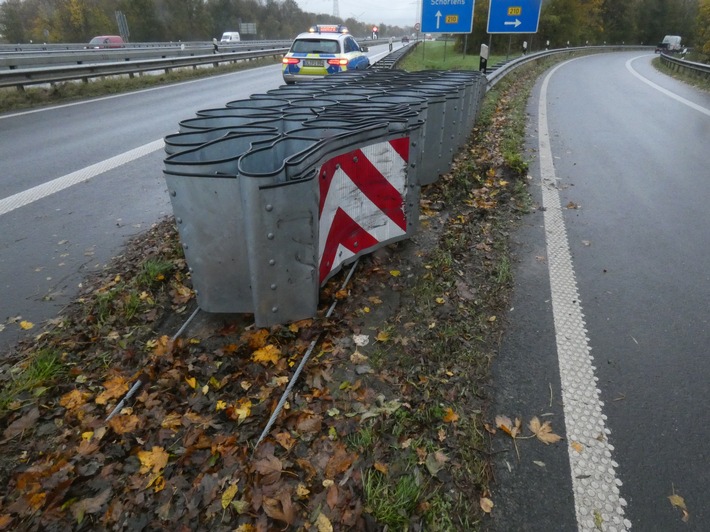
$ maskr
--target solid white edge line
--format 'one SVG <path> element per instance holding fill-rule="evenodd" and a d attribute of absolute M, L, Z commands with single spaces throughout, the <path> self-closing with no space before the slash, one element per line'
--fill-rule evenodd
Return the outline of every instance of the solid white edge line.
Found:
<path fill-rule="evenodd" d="M 578 528 L 583 531 L 603 530 L 607 532 L 618 532 L 630 529 L 631 523 L 624 515 L 625 500 L 620 497 L 619 488 L 621 484 L 614 469 L 619 466 L 612 458 L 613 447 L 608 440 L 610 433 L 606 426 L 593 362 L 565 228 L 551 148 L 547 118 L 547 90 L 550 78 L 560 68 L 577 58 L 558 65 L 546 75 L 542 84 L 539 100 L 538 122 L 539 134 L 539 154 L 546 240 L 552 305 L 562 392 L 564 418 L 567 430 L 567 444 Z"/>
<path fill-rule="evenodd" d="M 710 110 L 692 102 L 660 86 L 644 77 L 632 67 L 632 62 L 646 56 L 638 56 L 628 60 L 625 65 L 628 71 L 637 78 L 644 83 L 667 96 L 705 115 L 710 116 Z"/>
<path fill-rule="evenodd" d="M 96 176 L 163 148 L 164 140 L 160 139 L 128 151 L 95 164 L 36 186 L 0 200 L 0 216 L 77 184 L 88 180 Z"/>

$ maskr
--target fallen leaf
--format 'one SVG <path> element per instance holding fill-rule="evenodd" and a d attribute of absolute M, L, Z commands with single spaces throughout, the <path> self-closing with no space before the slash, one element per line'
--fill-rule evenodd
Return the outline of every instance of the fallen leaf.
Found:
<path fill-rule="evenodd" d="M 221 499 L 221 504 L 223 509 L 226 509 L 230 505 L 236 494 L 238 490 L 238 486 L 236 483 L 230 485 L 223 493 Z"/>
<path fill-rule="evenodd" d="M 365 346 L 369 344 L 369 336 L 367 335 L 353 335 L 353 340 L 356 346 L 362 347 Z"/>
<path fill-rule="evenodd" d="M 451 409 L 450 407 L 446 409 L 443 417 L 443 421 L 446 423 L 451 423 L 455 422 L 459 420 L 459 415 L 454 412 L 452 408 Z"/>
<path fill-rule="evenodd" d="M 141 464 L 140 473 L 144 474 L 150 472 L 156 474 L 161 472 L 163 468 L 167 465 L 169 457 L 168 453 L 161 446 L 155 446 L 149 451 L 144 451 L 142 450 L 137 453 L 138 458 Z"/>
<path fill-rule="evenodd" d="M 272 344 L 270 344 L 260 349 L 259 349 L 252 354 L 252 361 L 265 365 L 268 363 L 276 364 L 281 356 L 281 352 L 277 347 Z"/>
<path fill-rule="evenodd" d="M 385 475 L 387 475 L 388 471 L 388 466 L 385 464 L 376 461 L 374 464 L 374 468 L 381 473 Z"/>
<path fill-rule="evenodd" d="M 14 438 L 14 437 L 23 433 L 27 430 L 36 426 L 36 423 L 40 416 L 38 408 L 34 407 L 27 413 L 10 424 L 3 433 L 4 440 L 8 440 Z"/>
<path fill-rule="evenodd" d="M 28 330 L 33 328 L 34 327 L 34 323 L 32 323 L 32 322 L 24 320 L 19 323 L 20 328 L 24 330 Z"/>
<path fill-rule="evenodd" d="M 99 394 L 95 400 L 96 404 L 102 405 L 107 404 L 110 400 L 120 398 L 128 391 L 129 387 L 125 378 L 119 375 L 110 379 L 103 384 L 105 390 Z"/>
<path fill-rule="evenodd" d="M 189 386 L 193 389 L 196 389 L 197 385 L 197 381 L 195 377 L 186 377 L 185 380 Z"/>
<path fill-rule="evenodd" d="M 86 513 L 92 514 L 99 513 L 102 509 L 104 505 L 109 499 L 111 495 L 111 488 L 107 488 L 97 496 L 81 500 L 71 506 L 71 511 L 78 523 L 81 524 Z"/>
<path fill-rule="evenodd" d="M 392 270 L 389 272 L 391 276 L 395 277 L 399 277 L 401 274 L 402 273 L 398 270 Z"/>
<path fill-rule="evenodd" d="M 500 415 L 495 418 L 496 427 L 500 429 L 510 436 L 511 438 L 515 438 L 519 435 L 521 426 L 521 419 L 517 417 L 514 424 L 507 416 L 500 416 Z"/>
<path fill-rule="evenodd" d="M 334 529 L 329 519 L 323 513 L 319 513 L 315 524 L 318 532 L 333 532 Z"/>
<path fill-rule="evenodd" d="M 672 506 L 681 510 L 682 514 L 682 522 L 688 522 L 689 518 L 689 513 L 685 504 L 684 498 L 674 493 L 670 496 L 668 496 L 669 501 L 671 502 Z"/>
<path fill-rule="evenodd" d="M 595 526 L 599 531 L 603 531 L 603 522 L 604 524 L 603 518 L 599 510 L 594 510 L 594 520 Z"/>
<path fill-rule="evenodd" d="M 570 445 L 576 452 L 581 454 L 583 452 L 584 448 L 584 447 L 581 443 L 574 441 L 573 440 Z"/>
<path fill-rule="evenodd" d="M 550 421 L 545 421 L 542 425 L 536 416 L 530 420 L 528 427 L 539 440 L 546 444 L 555 443 L 562 439 L 560 436 L 552 432 Z"/>
<path fill-rule="evenodd" d="M 494 506 L 494 505 L 493 501 L 489 498 L 485 497 L 481 497 L 479 503 L 481 508 L 485 513 L 490 514 Z"/>
<path fill-rule="evenodd" d="M 436 451 L 436 452 L 428 454 L 425 461 L 426 466 L 430 474 L 435 477 L 440 470 L 444 468 L 445 464 L 449 459 L 444 453 L 440 451 Z"/>

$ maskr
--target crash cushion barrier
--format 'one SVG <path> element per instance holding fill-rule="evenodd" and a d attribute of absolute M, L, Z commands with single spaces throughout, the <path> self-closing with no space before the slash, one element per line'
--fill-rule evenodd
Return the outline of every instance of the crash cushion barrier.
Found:
<path fill-rule="evenodd" d="M 211 313 L 253 313 L 256 325 L 263 327 L 316 316 L 320 286 L 347 264 L 390 243 L 413 236 L 418 227 L 420 187 L 432 183 L 449 170 L 453 158 L 467 140 L 478 115 L 486 87 L 486 78 L 478 72 L 452 71 L 407 72 L 366 70 L 332 75 L 319 80 L 279 88 L 245 99 L 228 102 L 223 108 L 202 110 L 179 123 L 178 132 L 165 138 L 164 174 L 199 308 Z"/>

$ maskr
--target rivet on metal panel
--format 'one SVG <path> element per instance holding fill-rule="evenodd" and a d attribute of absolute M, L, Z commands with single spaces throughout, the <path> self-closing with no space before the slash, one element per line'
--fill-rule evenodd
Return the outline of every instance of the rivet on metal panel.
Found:
<path fill-rule="evenodd" d="M 354 247 L 358 247 L 359 245 L 360 244 L 356 241 L 355 243 L 354 241 Z"/>
<path fill-rule="evenodd" d="M 276 263 L 274 259 L 270 259 L 269 261 L 269 265 L 272 266 L 274 266 Z"/>
<path fill-rule="evenodd" d="M 358 161 L 358 157 L 356 156 L 353 157 L 353 162 L 357 163 Z"/>
<path fill-rule="evenodd" d="M 273 209 L 273 205 L 269 204 L 268 203 L 265 207 L 265 209 L 267 212 L 271 212 Z"/>
<path fill-rule="evenodd" d="M 273 233 L 269 233 L 268 232 L 267 237 L 269 240 L 273 240 L 275 236 Z"/>
<path fill-rule="evenodd" d="M 195 289 L 194 292 L 197 297 L 199 294 L 199 290 Z"/>
<path fill-rule="evenodd" d="M 174 191 L 170 191 L 170 195 L 174 197 L 176 196 L 176 191 L 172 190 Z"/>
<path fill-rule="evenodd" d="M 277 285 L 275 284 L 271 284 L 270 286 L 271 290 L 275 290 L 277 289 Z"/>
<path fill-rule="evenodd" d="M 340 163 L 336 164 L 335 168 L 338 170 L 341 168 L 340 164 L 338 164 Z"/>
<path fill-rule="evenodd" d="M 277 306 L 273 306 L 275 307 L 271 307 L 273 308 L 271 309 L 273 313 L 274 313 L 278 312 L 278 308 Z"/>
<path fill-rule="evenodd" d="M 417 145 L 417 143 L 416 142 L 412 142 L 411 145 L 412 147 L 416 147 Z"/>
<path fill-rule="evenodd" d="M 188 249 L 188 244 L 184 243 L 182 245 L 183 249 Z"/>
<path fill-rule="evenodd" d="M 178 218 L 180 217 L 176 218 L 176 222 L 179 224 L 181 224 L 183 222 L 182 218 Z"/>

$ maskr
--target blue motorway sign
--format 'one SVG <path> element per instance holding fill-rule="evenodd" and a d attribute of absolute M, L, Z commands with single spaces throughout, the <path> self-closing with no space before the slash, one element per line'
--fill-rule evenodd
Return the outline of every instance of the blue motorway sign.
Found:
<path fill-rule="evenodd" d="M 421 25 L 421 32 L 426 33 L 472 33 L 473 21 L 474 0 L 423 0 L 422 6 Z"/>
<path fill-rule="evenodd" d="M 542 0 L 490 0 L 488 24 L 487 33 L 536 33 L 538 30 L 538 26 Z"/>

